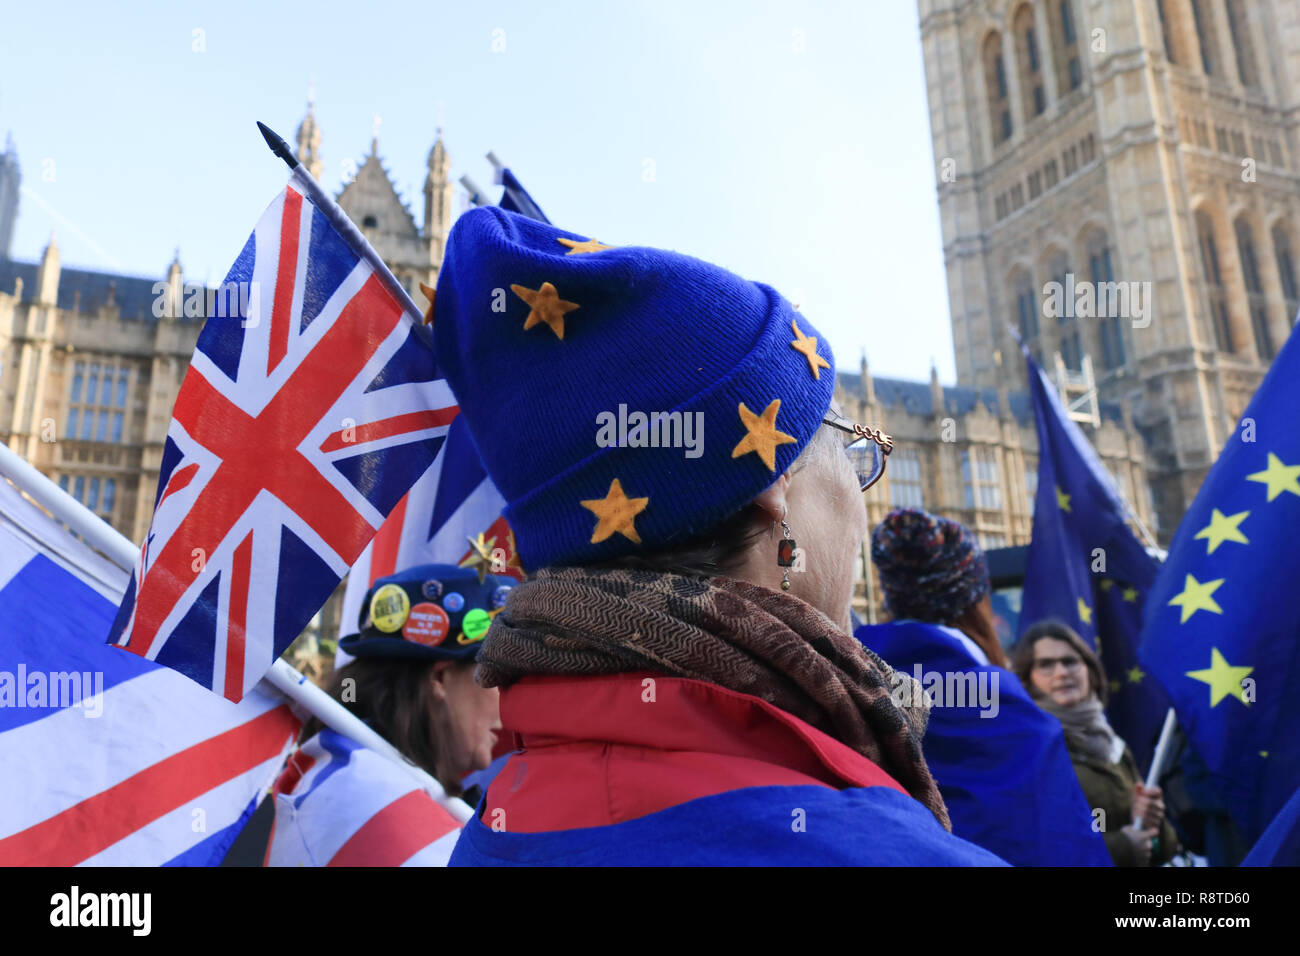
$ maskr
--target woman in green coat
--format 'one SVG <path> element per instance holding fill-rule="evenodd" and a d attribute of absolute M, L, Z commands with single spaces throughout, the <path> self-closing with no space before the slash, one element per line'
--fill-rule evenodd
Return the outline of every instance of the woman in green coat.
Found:
<path fill-rule="evenodd" d="M 1100 661 L 1079 635 L 1060 621 L 1043 621 L 1028 629 L 1013 653 L 1013 669 L 1039 705 L 1062 722 L 1067 748 L 1084 792 L 1116 866 L 1154 866 L 1169 860 L 1177 848 L 1177 835 L 1166 818 L 1161 788 L 1145 786 L 1129 747 L 1110 727 L 1104 715 L 1108 685 Z"/>

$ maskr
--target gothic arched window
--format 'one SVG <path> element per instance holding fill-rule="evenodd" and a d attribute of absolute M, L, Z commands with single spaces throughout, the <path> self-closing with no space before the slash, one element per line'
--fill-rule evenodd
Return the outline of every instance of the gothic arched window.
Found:
<path fill-rule="evenodd" d="M 1172 25 L 1167 7 L 1173 0 L 1157 0 L 1157 7 L 1162 33 L 1165 54 L 1168 61 L 1175 64 L 1179 62 L 1175 45 Z"/>
<path fill-rule="evenodd" d="M 1257 354 L 1262 362 L 1271 362 L 1275 354 L 1268 327 L 1267 306 L 1260 275 L 1252 229 L 1244 216 L 1237 219 L 1235 229 L 1238 250 L 1247 297 L 1252 329 L 1255 338 Z"/>
<path fill-rule="evenodd" d="M 989 111 L 993 145 L 999 145 L 1011 138 L 1012 132 L 1012 123 L 1007 78 L 1002 52 L 1001 34 L 993 33 L 985 41 L 983 55 L 986 85 L 988 91 Z"/>
<path fill-rule="evenodd" d="M 1257 86 L 1260 82 L 1248 25 L 1242 7 L 1241 0 L 1225 0 L 1228 24 L 1238 66 L 1238 73 L 1242 84 L 1246 86 Z"/>
<path fill-rule="evenodd" d="M 1031 118 L 1042 114 L 1046 108 L 1046 98 L 1041 61 L 1035 27 L 1034 12 L 1029 3 L 1020 6 L 1013 19 L 1013 28 L 1020 71 L 1020 82 L 1024 105 L 1024 115 Z"/>
<path fill-rule="evenodd" d="M 1030 274 L 1024 270 L 1019 270 L 1012 278 L 1011 285 L 1015 299 L 1016 325 L 1025 344 L 1033 348 L 1036 344 L 1039 336 L 1038 301 Z"/>
<path fill-rule="evenodd" d="M 1066 367 L 1075 372 L 1081 371 L 1083 351 L 1078 319 L 1075 313 L 1076 297 L 1072 294 L 1075 284 L 1070 281 L 1071 270 L 1066 255 L 1059 251 L 1050 261 L 1049 272 L 1050 281 L 1059 284 L 1061 308 L 1057 315 L 1057 332 L 1061 355 Z"/>
<path fill-rule="evenodd" d="M 1105 232 L 1098 230 L 1089 239 L 1087 246 L 1090 278 L 1096 295 L 1098 323 L 1103 367 L 1108 370 L 1123 366 L 1126 360 L 1122 329 L 1125 316 L 1117 305 L 1127 301 L 1129 309 L 1133 308 L 1132 302 L 1118 294 L 1118 287 L 1115 282 L 1111 248 L 1108 243 Z M 1144 303 L 1148 309 L 1151 303 Z"/>
<path fill-rule="evenodd" d="M 1289 321 L 1294 325 L 1300 309 L 1300 286 L 1297 282 L 1297 276 L 1293 246 L 1289 234 L 1280 222 L 1271 230 L 1279 278 L 1286 306 Z"/>
<path fill-rule="evenodd" d="M 1204 271 L 1208 288 L 1212 321 L 1217 347 L 1224 352 L 1236 352 L 1228 316 L 1226 294 L 1222 281 L 1214 227 L 1209 215 L 1204 210 L 1196 212 L 1196 221 Z"/>
<path fill-rule="evenodd" d="M 1192 14 L 1201 52 L 1203 70 L 1206 75 L 1215 75 L 1218 62 L 1217 32 L 1215 28 L 1212 9 L 1208 0 L 1190 0 Z"/>
<path fill-rule="evenodd" d="M 1082 70 L 1079 55 L 1076 29 L 1071 0 L 1046 0 L 1053 58 L 1057 76 L 1057 89 L 1061 93 L 1078 89 L 1082 82 Z"/>

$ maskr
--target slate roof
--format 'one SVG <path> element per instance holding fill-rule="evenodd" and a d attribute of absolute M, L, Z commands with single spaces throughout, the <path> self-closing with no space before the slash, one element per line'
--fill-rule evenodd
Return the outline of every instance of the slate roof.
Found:
<path fill-rule="evenodd" d="M 874 376 L 873 385 L 877 401 L 887 408 L 901 407 L 907 413 L 922 416 L 933 416 L 931 388 L 928 381 L 914 381 Z M 981 402 L 994 416 L 1001 414 L 997 389 L 989 388 L 980 389 L 960 386 L 942 386 L 946 414 L 955 417 L 971 414 Z M 1008 399 L 1011 413 L 1021 426 L 1033 427 L 1033 415 L 1029 396 L 1026 391 L 1009 392 Z M 1099 409 L 1102 419 L 1122 424 L 1123 418 L 1121 405 L 1102 401 Z M 840 373 L 837 378 L 845 391 L 853 395 L 860 394 L 860 375 L 856 373 Z"/>
<path fill-rule="evenodd" d="M 149 278 L 65 267 L 60 272 L 57 305 L 61 309 L 72 310 L 80 292 L 79 307 L 80 312 L 93 312 L 108 300 L 110 287 L 122 318 L 153 320 L 154 287 L 157 282 L 164 281 L 163 277 Z M 22 262 L 0 257 L 0 292 L 13 294 L 15 278 L 23 278 L 22 302 L 33 302 L 36 292 L 36 279 L 39 263 Z"/>

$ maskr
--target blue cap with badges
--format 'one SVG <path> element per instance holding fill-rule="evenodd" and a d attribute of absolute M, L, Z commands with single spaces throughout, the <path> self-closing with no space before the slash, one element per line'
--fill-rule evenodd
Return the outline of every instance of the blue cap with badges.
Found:
<path fill-rule="evenodd" d="M 401 658 L 420 661 L 474 660 L 493 618 L 505 604 L 505 598 L 516 582 L 511 578 L 488 574 L 481 577 L 476 569 L 440 564 L 430 564 L 407 569 L 376 580 L 365 597 L 358 622 L 359 633 L 341 639 L 340 648 L 356 657 Z"/>

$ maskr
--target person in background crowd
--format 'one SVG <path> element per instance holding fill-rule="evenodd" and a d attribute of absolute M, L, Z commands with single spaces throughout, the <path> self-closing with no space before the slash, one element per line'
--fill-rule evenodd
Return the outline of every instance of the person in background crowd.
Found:
<path fill-rule="evenodd" d="M 1010 670 L 994 631 L 987 560 L 970 530 L 960 523 L 914 508 L 891 511 L 872 533 L 871 556 L 879 574 L 886 606 L 893 619 L 889 623 L 859 628 L 854 635 L 893 666 L 918 678 L 935 695 L 924 746 L 925 756 L 950 813 L 954 832 L 1016 865 L 1111 865 L 1104 843 L 1092 829 L 1089 808 L 1080 789 L 1059 724 L 1037 707 Z"/>
<path fill-rule="evenodd" d="M 502 723 L 522 744 L 490 785 L 477 815 L 466 824 L 451 863 L 465 865 L 576 864 L 999 864 L 998 858 L 950 834 L 945 807 L 921 754 L 925 706 L 899 706 L 891 693 L 905 681 L 849 635 L 855 557 L 868 528 L 862 492 L 882 470 L 884 438 L 840 417 L 830 405 L 835 379 L 830 352 L 812 325 L 775 291 L 685 255 L 643 247 L 616 248 L 491 206 L 464 212 L 453 227 L 438 282 L 432 322 L 438 359 L 505 509 L 528 580 L 514 588 L 484 643 L 476 676 L 484 687 L 500 688 Z"/>
<path fill-rule="evenodd" d="M 359 632 L 339 642 L 355 659 L 333 673 L 327 691 L 415 764 L 435 778 L 450 797 L 462 796 L 462 777 L 488 767 L 501 730 L 497 690 L 479 686 L 474 679 L 474 662 L 491 620 L 500 610 L 514 581 L 450 565 L 423 565 L 375 581 L 363 602 Z M 385 756 L 374 753 L 313 719 L 303 727 L 301 747 L 290 757 L 274 789 L 275 823 L 268 861 L 269 865 L 444 865 L 459 832 L 460 822 L 428 795 L 409 774 Z"/>
<path fill-rule="evenodd" d="M 1104 715 L 1108 683 L 1101 663 L 1081 637 L 1064 622 L 1051 620 L 1034 623 L 1017 643 L 1013 655 L 1014 670 L 1041 707 L 1061 722 L 1070 754 L 1089 805 L 1104 814 L 1098 817 L 1111 858 L 1117 866 L 1156 866 L 1170 859 L 1178 848 L 1177 836 L 1166 818 L 1161 788 L 1144 786 L 1134 759 L 1125 742 L 1113 732 Z"/>

